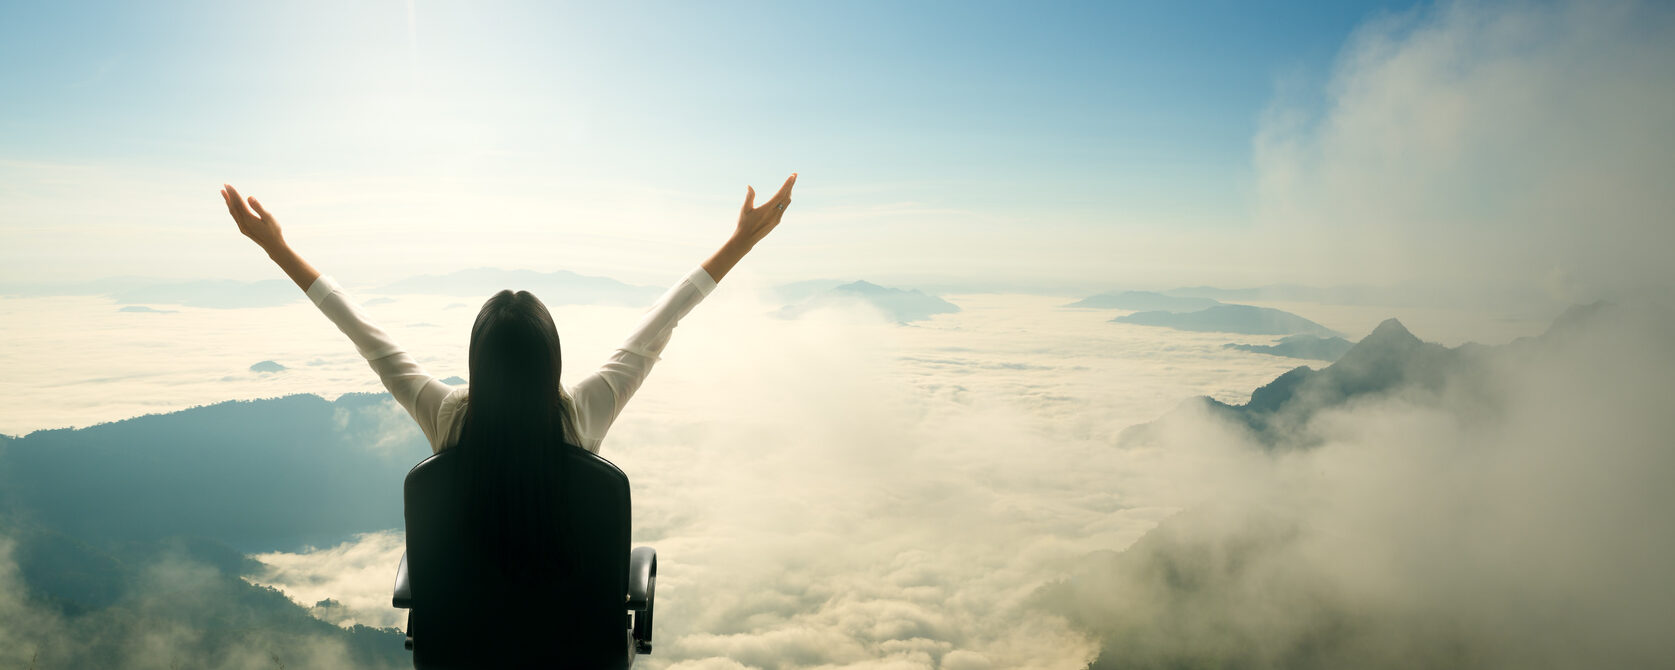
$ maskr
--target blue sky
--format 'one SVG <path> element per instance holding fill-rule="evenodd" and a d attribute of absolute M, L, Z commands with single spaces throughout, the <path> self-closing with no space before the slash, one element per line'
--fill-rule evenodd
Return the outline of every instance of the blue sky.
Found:
<path fill-rule="evenodd" d="M 261 5 L 234 3 L 38 3 L 9 7 L 0 35 L 5 91 L 0 149 L 7 158 L 50 161 L 106 161 L 299 173 L 447 171 L 484 154 L 527 158 L 534 167 L 688 184 L 705 171 L 729 186 L 751 172 L 799 169 L 835 183 L 945 182 L 937 191 L 1010 203 L 1021 193 L 1078 201 L 1091 189 L 1226 203 L 1249 166 L 1249 139 L 1278 77 L 1320 76 L 1352 28 L 1390 3 L 1146 3 L 518 3 L 334 2 Z M 448 139 L 417 137 L 390 129 L 432 130 Z"/>
<path fill-rule="evenodd" d="M 0 22 L 0 146 L 0 232 L 7 279 L 135 274 L 268 277 L 213 223 L 219 182 L 232 181 L 279 213 L 293 242 L 333 261 L 365 261 L 365 245 L 402 237 L 399 249 L 363 265 L 368 278 L 483 265 L 588 271 L 657 283 L 722 240 L 747 183 L 769 190 L 791 171 L 801 172 L 797 213 L 776 260 L 755 261 L 766 275 L 793 280 L 801 273 L 908 280 L 1004 272 L 1021 283 L 1163 279 L 1190 281 L 1192 263 L 1137 264 L 1134 274 L 1099 275 L 1096 248 L 1137 237 L 1245 230 L 1253 219 L 1253 147 L 1265 115 L 1283 97 L 1293 112 L 1318 113 L 1353 34 L 1387 19 L 1440 13 L 1430 6 L 1383 2 L 1027 3 L 584 3 L 420 2 L 257 3 L 9 3 Z M 200 258 L 135 259 L 133 249 L 162 244 L 145 231 L 212 253 Z M 1051 241 L 1010 243 L 1043 229 L 1084 250 L 1081 260 L 1053 258 Z M 568 246 L 544 259 L 518 251 L 535 241 Z M 935 255 L 952 258 L 916 273 L 913 262 Z M 857 255 L 849 265 L 809 261 L 831 255 Z M 76 209 L 89 198 L 108 201 L 109 210 Z M 1192 245 L 1178 240 L 1150 256 Z M 452 236 L 448 245 L 416 242 Z"/>

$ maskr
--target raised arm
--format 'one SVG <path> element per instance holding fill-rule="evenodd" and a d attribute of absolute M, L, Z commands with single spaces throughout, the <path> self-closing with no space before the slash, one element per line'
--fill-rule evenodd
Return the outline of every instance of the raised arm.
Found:
<path fill-rule="evenodd" d="M 747 194 L 735 232 L 721 248 L 700 264 L 717 283 L 762 239 L 768 235 L 780 222 L 785 210 L 791 202 L 791 193 L 798 174 L 793 173 L 774 196 L 759 207 L 753 207 L 754 193 L 753 187 L 747 186 Z"/>
<path fill-rule="evenodd" d="M 443 401 L 454 389 L 431 376 L 400 346 L 370 319 L 340 286 L 329 277 L 325 277 L 286 244 L 276 219 L 253 197 L 242 199 L 234 187 L 225 184 L 222 195 L 241 232 L 268 253 L 270 257 L 351 341 L 397 402 L 413 416 L 435 451 L 440 449 L 444 436 L 438 415 Z"/>
<path fill-rule="evenodd" d="M 623 344 L 618 347 L 597 370 L 577 383 L 573 390 L 576 403 L 578 427 L 582 434 L 584 448 L 597 452 L 600 441 L 658 360 L 679 320 L 714 289 L 715 285 L 760 241 L 778 225 L 790 200 L 791 191 L 797 176 L 794 172 L 775 196 L 758 207 L 753 206 L 754 190 L 747 186 L 747 196 L 735 231 L 719 250 L 676 283 L 648 310 Z"/>

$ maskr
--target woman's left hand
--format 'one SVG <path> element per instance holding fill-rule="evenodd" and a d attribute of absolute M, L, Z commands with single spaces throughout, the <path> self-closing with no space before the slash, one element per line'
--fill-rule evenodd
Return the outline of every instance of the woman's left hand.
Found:
<path fill-rule="evenodd" d="M 238 225 L 240 232 L 258 244 L 268 255 L 305 293 L 321 275 L 286 244 L 276 218 L 270 213 L 253 197 L 248 198 L 248 208 L 246 202 L 232 186 L 224 184 L 224 188 L 221 192 L 231 214 Z"/>
<path fill-rule="evenodd" d="M 270 213 L 253 197 L 248 197 L 248 207 L 234 187 L 225 184 L 221 192 L 230 212 L 242 233 L 271 254 L 276 249 L 285 245 L 281 229 L 275 217 Z"/>

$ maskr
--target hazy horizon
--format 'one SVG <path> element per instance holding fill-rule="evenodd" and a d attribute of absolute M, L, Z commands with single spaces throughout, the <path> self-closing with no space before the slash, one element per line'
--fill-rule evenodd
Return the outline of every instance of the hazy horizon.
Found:
<path fill-rule="evenodd" d="M 1658 667 L 1675 659 L 1664 629 L 1675 614 L 1675 527 L 1667 523 L 1675 427 L 1662 405 L 1675 370 L 1675 262 L 1675 6 L 1638 0 L 1367 0 L 1289 3 L 593 3 L 314 0 L 277 6 L 185 2 L 7 5 L 0 18 L 0 492 L 0 666 L 403 667 L 388 590 L 401 540 L 398 477 L 430 451 L 352 346 L 233 224 L 216 191 L 229 182 L 276 214 L 289 242 L 439 378 L 466 377 L 469 327 L 483 298 L 508 282 L 534 291 L 552 308 L 570 384 L 607 357 L 658 294 L 715 250 L 732 230 L 748 183 L 762 193 L 800 173 L 786 219 L 690 314 L 602 447 L 635 485 L 634 541 L 659 548 L 658 652 L 637 665 L 652 670 L 1103 670 L 1160 667 Z M 1119 297 L 1146 310 L 1068 306 L 1098 293 L 1167 292 Z"/>
<path fill-rule="evenodd" d="M 0 418 L 0 434 L 21 435 L 34 430 L 79 427 L 228 400 L 274 397 L 291 393 L 315 393 L 329 398 L 348 391 L 383 393 L 382 387 L 342 336 L 294 286 L 275 287 L 284 303 L 238 308 L 184 305 L 156 301 L 126 305 L 103 295 L 27 297 L 0 297 L 0 313 L 11 348 L 0 354 L 0 364 L 15 381 L 0 387 L 0 403 L 9 408 Z M 1455 346 L 1469 342 L 1501 344 L 1543 332 L 1557 313 L 1488 314 L 1467 308 L 1324 304 L 1312 302 L 1250 300 L 1237 303 L 1288 310 L 1358 338 L 1387 318 L 1398 318 L 1426 339 Z M 438 377 L 467 377 L 466 348 L 471 323 L 481 297 L 352 291 L 367 311 Z M 613 348 L 642 313 L 643 307 L 548 299 L 565 346 L 566 384 L 574 381 Z M 752 323 L 798 301 L 777 297 L 776 288 L 734 279 L 726 283 L 690 318 L 701 324 L 711 322 L 704 312 L 725 309 Z M 1088 323 L 1116 332 L 1127 327 L 1103 322 L 1131 311 L 1067 308 L 1077 297 L 1015 294 L 945 294 L 956 306 L 1023 301 L 1035 313 L 1080 312 Z M 875 305 L 824 306 L 823 313 L 837 308 L 850 321 L 893 327 Z M 1269 343 L 1279 336 L 1208 333 L 1202 336 L 1220 343 Z M 97 354 L 69 360 L 40 354 L 59 347 Z M 260 373 L 248 368 L 261 361 L 276 361 L 288 369 L 279 373 Z M 1164 339 L 1184 334 L 1166 329 L 1138 326 Z M 680 338 L 706 336 L 690 334 L 707 326 L 682 327 Z M 151 312 L 123 311 L 133 306 L 147 306 Z M 1293 365 L 1320 363 L 1291 359 Z"/>

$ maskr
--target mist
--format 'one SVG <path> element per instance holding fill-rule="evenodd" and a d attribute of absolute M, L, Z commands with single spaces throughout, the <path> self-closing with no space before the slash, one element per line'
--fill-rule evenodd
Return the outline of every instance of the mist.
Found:
<path fill-rule="evenodd" d="M 659 549 L 657 653 L 640 661 L 650 670 L 1027 668 L 1656 667 L 1674 660 L 1675 564 L 1674 416 L 1666 408 L 1675 362 L 1672 298 L 1675 194 L 1675 13 L 1652 3 L 1460 3 L 1380 16 L 1350 35 L 1323 87 L 1285 79 L 1252 138 L 1252 198 L 1248 230 L 1148 231 L 1112 256 L 1190 257 L 1197 271 L 1245 276 L 1249 285 L 1295 282 L 1412 286 L 1399 305 L 1285 303 L 1282 308 L 1358 339 L 1395 316 L 1425 340 L 1459 346 L 1459 363 L 1424 383 L 1312 398 L 1309 411 L 1261 436 L 1195 396 L 1238 405 L 1298 362 L 1224 347 L 1262 339 L 1111 323 L 1112 311 L 1063 307 L 1083 295 L 947 294 L 960 310 L 905 324 L 856 303 L 817 305 L 791 319 L 745 267 L 684 320 L 656 369 L 601 449 L 634 483 L 634 542 Z M 4 313 L 39 316 L 0 325 L 11 344 L 0 362 L 26 383 L 0 386 L 6 431 L 24 431 L 239 397 L 377 389 L 362 360 L 307 304 L 222 312 L 118 313 L 108 300 L 0 299 Z M 167 667 L 201 640 L 193 626 L 154 627 L 140 616 L 165 596 L 196 606 L 253 584 L 322 625 L 392 627 L 405 619 L 387 604 L 401 529 L 362 526 L 336 544 L 264 550 L 234 570 L 189 554 L 153 556 L 113 616 L 138 622 L 108 638 L 144 666 Z M 0 540 L 0 655 L 7 664 L 29 663 L 22 650 L 71 659 L 100 621 L 59 613 L 22 592 L 19 563 Z M 462 373 L 470 313 L 454 296 L 402 295 L 368 310 L 440 377 Z M 614 346 L 639 311 L 606 305 L 555 308 L 571 376 Z M 205 666 L 268 667 L 270 647 L 297 649 L 296 667 L 344 665 L 354 652 L 329 636 L 312 634 L 232 646 Z M 413 427 L 387 402 L 368 415 L 365 449 L 418 461 Z M 1030 277 L 1061 271 L 1044 249 L 1062 240 L 999 238 Z M 1073 245 L 1078 268 L 1109 265 L 1104 245 Z M 1561 308 L 1599 298 L 1614 300 L 1551 328 Z M 264 375 L 247 370 L 257 360 L 278 360 L 290 369 Z"/>
<path fill-rule="evenodd" d="M 1436 392 L 1411 387 L 1322 409 L 1280 438 L 1278 452 L 1254 438 L 1243 425 L 1197 410 L 1170 415 L 1138 450 L 1176 452 L 1226 448 L 1244 454 L 1243 467 L 1198 472 L 1193 479 L 1214 492 L 1117 557 L 1102 557 L 1045 597 L 1108 642 L 1097 668 L 1156 667 L 1189 662 L 1231 662 L 1247 667 L 1643 667 L 1657 665 L 1675 653 L 1664 624 L 1675 611 L 1675 584 L 1665 569 L 1675 558 L 1675 531 L 1663 518 L 1675 498 L 1664 482 L 1675 467 L 1675 421 L 1657 409 L 1675 367 L 1667 342 L 1675 330 L 1671 311 L 1617 308 L 1545 338 L 1495 350 L 1480 365 L 1457 369 Z"/>
<path fill-rule="evenodd" d="M 1122 427 L 1165 411 L 1178 398 L 1205 392 L 1235 400 L 1240 385 L 1258 384 L 1288 367 L 1287 362 L 1225 350 L 1222 334 L 1185 334 L 1107 323 L 1104 311 L 1058 309 L 1063 300 L 1010 296 L 951 296 L 963 310 L 906 327 L 856 304 L 836 304 L 784 321 L 747 293 L 716 294 L 683 322 L 663 361 L 612 431 L 601 453 L 624 469 L 635 487 L 634 543 L 656 546 L 660 556 L 657 649 L 647 667 L 1008 667 L 1079 668 L 1097 654 L 1097 641 L 1031 604 L 1031 594 L 1094 551 L 1121 549 L 1174 510 L 1160 490 L 1175 486 L 1147 476 L 1148 467 L 1124 467 L 1111 441 Z M 376 626 L 403 619 L 388 607 L 389 571 L 401 549 L 377 533 L 336 547 L 258 555 L 271 569 L 250 579 L 279 587 L 302 604 L 333 597 L 352 610 L 353 621 Z"/>
<path fill-rule="evenodd" d="M 89 611 L 65 611 L 64 603 L 46 601 L 26 586 L 19 564 L 27 559 L 17 555 L 19 527 L 0 524 L 0 666 L 20 668 L 118 667 L 142 669 L 206 668 L 241 670 L 288 668 L 404 668 L 399 634 L 367 628 L 340 629 L 295 610 L 283 594 L 271 589 L 254 588 L 236 579 L 238 554 L 213 558 L 173 542 L 160 545 L 157 552 L 122 557 L 136 561 L 115 568 L 89 563 L 85 545 L 79 551 L 54 548 L 52 558 L 70 561 L 74 567 L 60 572 L 90 582 L 114 582 L 104 596 L 108 605 Z M 41 549 L 40 536 L 35 538 L 35 549 Z"/>
<path fill-rule="evenodd" d="M 1445 2 L 1370 21 L 1349 38 L 1323 90 L 1285 79 L 1254 140 L 1257 233 L 1276 262 L 1265 270 L 1272 279 L 1353 283 L 1419 282 L 1428 287 L 1471 292 L 1490 307 L 1510 289 L 1537 289 L 1566 304 L 1653 290 L 1667 300 L 1675 275 L 1663 251 L 1675 246 L 1674 191 L 1666 187 L 1675 171 L 1675 93 L 1667 74 L 1675 64 L 1675 14 L 1659 2 Z"/>

